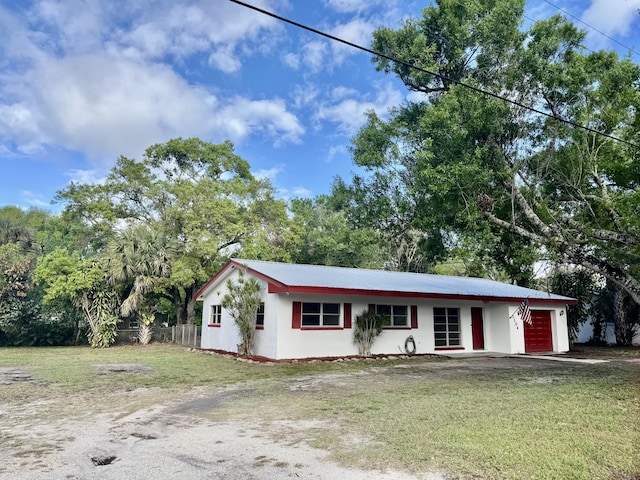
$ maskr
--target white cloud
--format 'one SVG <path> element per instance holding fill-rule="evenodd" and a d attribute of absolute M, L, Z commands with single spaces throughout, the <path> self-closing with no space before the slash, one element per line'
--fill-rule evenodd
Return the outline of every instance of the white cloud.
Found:
<path fill-rule="evenodd" d="M 302 134 L 304 133 L 304 129 L 295 115 L 287 111 L 284 101 L 280 99 L 253 101 L 240 97 L 235 97 L 230 104 L 220 109 L 216 123 L 217 128 L 226 130 L 231 138 L 243 138 L 253 131 L 266 133 L 275 140 L 276 145 L 288 142 L 298 143 Z"/>
<path fill-rule="evenodd" d="M 22 190 L 21 193 L 22 200 L 30 206 L 41 207 L 49 207 L 51 206 L 50 202 L 45 200 L 43 195 L 35 193 L 31 191 L 27 190 Z"/>
<path fill-rule="evenodd" d="M 208 57 L 208 64 L 225 73 L 232 73 L 240 70 L 242 64 L 239 59 L 235 54 L 233 46 L 227 45 L 217 50 Z"/>
<path fill-rule="evenodd" d="M 307 188 L 300 186 L 298 186 L 291 189 L 285 188 L 277 188 L 276 190 L 278 198 L 287 201 L 293 198 L 310 198 L 314 196 L 313 192 Z"/>
<path fill-rule="evenodd" d="M 201 87 L 190 85 L 170 68 L 160 64 L 145 64 L 106 55 L 82 56 L 47 59 L 26 74 L 7 79 L 6 85 L 16 100 L 2 105 L 0 98 L 0 135 L 16 143 L 23 152 L 38 146 L 53 145 L 84 153 L 95 159 L 99 157 L 112 161 L 117 155 L 138 156 L 148 145 L 179 136 L 193 136 L 220 141 L 229 138 L 236 142 L 259 130 L 273 138 L 274 143 L 297 142 L 304 131 L 297 119 L 280 99 L 255 101 L 247 98 L 237 97 L 221 100 Z"/>
<path fill-rule="evenodd" d="M 325 0 L 325 4 L 329 7 L 340 13 L 347 13 L 360 12 L 364 10 L 375 8 L 378 6 L 396 2 L 389 0 L 369 0 L 365 1 L 361 0 Z"/>
<path fill-rule="evenodd" d="M 337 123 L 339 131 L 343 134 L 351 136 L 355 134 L 359 128 L 363 125 L 366 119 L 365 112 L 372 110 L 384 118 L 391 107 L 396 106 L 402 102 L 403 97 L 402 93 L 395 89 L 388 82 L 378 87 L 374 98 L 363 97 L 355 92 L 350 96 L 342 95 L 349 90 L 340 91 L 341 96 L 339 101 L 324 104 L 320 106 L 316 115 L 316 120 Z"/>
<path fill-rule="evenodd" d="M 284 64 L 293 69 L 296 70 L 300 67 L 300 55 L 289 52 L 283 55 L 282 55 L 281 59 Z"/>
<path fill-rule="evenodd" d="M 263 133 L 272 138 L 275 144 L 298 141 L 305 130 L 280 98 L 255 100 L 241 96 L 227 97 L 214 90 L 190 83 L 167 64 L 158 62 L 155 57 L 187 54 L 210 47 L 214 52 L 211 57 L 214 67 L 231 73 L 241 66 L 236 46 L 245 40 L 257 40 L 263 32 L 274 28 L 273 23 L 228 2 L 195 1 L 190 5 L 177 5 L 165 0 L 143 10 L 133 2 L 121 7 L 97 0 L 37 1 L 32 10 L 32 17 L 19 18 L 0 6 L 0 144 L 25 154 L 41 154 L 49 147 L 66 149 L 87 155 L 92 163 L 111 162 L 119 155 L 139 156 L 148 145 L 179 136 L 195 136 L 214 141 L 232 140 L 237 142 L 254 133 Z M 120 8 L 136 14 L 128 20 L 135 27 L 127 31 L 113 25 L 123 14 Z M 79 16 L 80 22 L 72 14 L 86 3 L 87 7 Z M 30 22 L 39 24 L 41 31 L 30 31 Z M 259 2 L 266 6 L 274 4 L 277 0 Z"/>
<path fill-rule="evenodd" d="M 332 162 L 335 157 L 338 156 L 348 155 L 349 152 L 346 145 L 334 145 L 329 148 L 329 149 L 326 161 L 328 163 Z"/>
<path fill-rule="evenodd" d="M 74 55 L 93 52 L 102 49 L 106 44 L 108 51 L 123 53 L 131 57 L 158 60 L 169 55 L 179 59 L 198 53 L 210 54 L 210 64 L 227 72 L 241 64 L 240 53 L 249 54 L 253 51 L 266 51 L 278 42 L 278 33 L 284 28 L 277 20 L 246 8 L 226 1 L 192 0 L 184 2 L 175 2 L 171 0 L 158 0 L 151 2 L 111 2 L 107 0 L 36 0 L 24 19 L 34 31 L 33 40 L 43 51 L 53 50 L 58 54 Z M 286 4 L 286 0 L 256 0 L 256 5 L 269 10 L 275 10 Z"/>
<path fill-rule="evenodd" d="M 79 184 L 103 184 L 106 182 L 107 174 L 104 170 L 90 169 L 72 169 L 66 172 L 66 176 L 69 177 L 70 181 L 71 182 Z"/>
<path fill-rule="evenodd" d="M 252 173 L 258 179 L 267 179 L 272 182 L 276 179 L 276 178 L 284 169 L 284 165 L 280 164 L 273 167 L 269 169 L 260 169 Z"/>
<path fill-rule="evenodd" d="M 56 144 L 68 149 L 83 152 L 93 156 L 100 154 L 115 155 L 119 154 L 132 155 L 141 153 L 141 146 L 172 136 L 190 133 L 204 134 L 211 123 L 213 97 L 201 88 L 191 86 L 167 67 L 160 65 L 147 65 L 103 55 L 84 55 L 57 59 L 47 59 L 25 75 L 14 78 L 9 83 L 20 100 L 20 109 L 15 104 L 1 107 L 12 109 L 14 122 L 9 125 L 5 119 L 0 119 L 0 130 L 13 134 L 13 138 L 44 144 Z"/>
<path fill-rule="evenodd" d="M 196 53 L 209 53 L 209 64 L 225 72 L 233 72 L 239 70 L 241 63 L 241 54 L 249 54 L 253 51 L 267 51 L 278 42 L 278 34 L 283 28 L 277 20 L 233 3 L 224 1 L 197 0 L 186 3 L 164 0 L 161 5 L 150 6 L 131 31 L 125 31 L 116 40 L 124 48 L 132 49 L 145 58 L 160 59 L 166 55 L 172 55 L 178 58 L 183 58 Z M 280 1 L 265 0 L 253 3 L 268 10 L 275 10 Z"/>
<path fill-rule="evenodd" d="M 336 41 L 320 40 L 314 40 L 303 44 L 301 55 L 304 64 L 313 72 L 316 73 L 325 70 L 332 71 L 335 67 L 343 64 L 347 58 L 353 55 L 362 53 L 362 51 L 351 46 Z M 373 32 L 375 28 L 373 24 L 362 19 L 357 18 L 349 22 L 340 24 L 328 30 L 328 33 L 336 37 L 367 48 L 371 42 Z"/>
<path fill-rule="evenodd" d="M 108 34 L 111 21 L 118 12 L 119 6 L 116 10 L 109 3 L 96 0 L 44 0 L 34 2 L 28 19 L 43 35 L 38 37 L 43 41 L 37 43 L 45 50 L 49 47 L 55 47 L 59 52 L 76 53 L 86 53 L 100 47 L 103 41 Z"/>
<path fill-rule="evenodd" d="M 296 85 L 293 89 L 292 95 L 293 99 L 293 103 L 294 107 L 299 109 L 309 105 L 313 104 L 319 95 L 319 91 L 317 87 L 312 84 L 308 84 L 304 85 Z"/>
<path fill-rule="evenodd" d="M 640 24 L 640 16 L 637 11 L 640 10 L 640 0 L 592 0 L 591 5 L 583 12 L 581 20 L 606 34 L 611 36 L 615 35 L 626 36 L 630 31 L 632 24 Z M 591 36 L 595 38 L 599 35 L 595 33 Z"/>
<path fill-rule="evenodd" d="M 338 86 L 333 88 L 330 93 L 330 97 L 333 101 L 337 101 L 346 98 L 352 97 L 359 94 L 356 90 L 342 86 Z"/>
<path fill-rule="evenodd" d="M 371 44 L 373 33 L 376 27 L 371 20 L 366 21 L 363 19 L 357 18 L 346 23 L 335 26 L 330 32 L 332 35 L 357 45 L 368 48 Z M 334 62 L 340 64 L 349 56 L 356 54 L 362 54 L 361 50 L 355 48 L 342 43 L 333 42 L 332 49 L 334 56 Z"/>
<path fill-rule="evenodd" d="M 315 72 L 319 71 L 327 66 L 328 62 L 327 60 L 328 48 L 327 43 L 320 41 L 312 41 L 303 45 L 302 50 L 302 57 L 305 65 Z"/>
<path fill-rule="evenodd" d="M 313 192 L 310 190 L 304 187 L 299 186 L 301 187 L 296 187 L 292 190 L 292 194 L 296 197 L 304 198 L 308 198 L 313 196 Z"/>

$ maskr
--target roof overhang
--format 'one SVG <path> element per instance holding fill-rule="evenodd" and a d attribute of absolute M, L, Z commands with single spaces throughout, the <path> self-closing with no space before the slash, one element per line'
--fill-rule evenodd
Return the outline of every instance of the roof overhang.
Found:
<path fill-rule="evenodd" d="M 282 283 L 255 270 L 250 268 L 242 263 L 232 259 L 208 282 L 192 297 L 197 301 L 203 300 L 204 295 L 212 288 L 218 285 L 222 280 L 228 276 L 230 270 L 238 269 L 238 270 L 249 274 L 264 281 L 268 284 L 268 289 L 269 293 L 277 293 L 272 291 L 272 289 L 286 291 L 282 289 L 290 288 Z"/>
<path fill-rule="evenodd" d="M 431 293 L 372 289 L 361 289 L 307 286 L 295 286 L 287 285 L 279 281 L 245 265 L 235 260 L 231 259 L 219 272 L 196 293 L 193 298 L 197 301 L 203 300 L 204 295 L 228 276 L 230 271 L 236 269 L 251 275 L 267 283 L 268 287 L 268 293 L 278 294 L 282 293 L 291 294 L 332 295 L 409 298 L 422 298 L 452 300 L 460 300 L 490 302 L 521 303 L 525 298 L 520 297 L 489 296 L 477 295 Z M 560 304 L 573 305 L 577 304 L 577 300 L 568 298 L 559 299 L 555 298 L 528 298 L 529 304 L 537 304 L 541 305 Z"/>
<path fill-rule="evenodd" d="M 483 296 L 475 295 L 431 293 L 381 290 L 339 288 L 325 287 L 291 286 L 287 286 L 277 281 L 278 285 L 269 282 L 269 293 L 287 293 L 310 294 L 365 296 L 409 298 L 423 298 L 457 300 L 466 300 L 488 302 L 498 302 L 521 303 L 525 298 L 519 297 Z M 562 304 L 573 305 L 577 304 L 577 300 L 573 299 L 533 298 L 528 298 L 529 304 Z"/>

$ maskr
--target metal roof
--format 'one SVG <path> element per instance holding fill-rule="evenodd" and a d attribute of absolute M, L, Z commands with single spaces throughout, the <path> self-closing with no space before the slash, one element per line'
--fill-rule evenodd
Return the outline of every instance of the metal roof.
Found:
<path fill-rule="evenodd" d="M 525 299 L 548 303 L 575 303 L 575 299 L 546 292 L 481 278 L 459 277 L 429 274 L 398 272 L 379 270 L 313 265 L 305 265 L 242 259 L 232 259 L 220 273 L 230 267 L 248 267 L 248 272 L 262 276 L 266 280 L 279 285 L 280 291 L 319 293 L 323 291 L 338 293 L 371 294 L 399 294 L 403 296 L 412 296 L 457 297 L 486 299 L 521 300 Z M 198 299 L 219 278 L 219 274 L 200 290 L 196 295 Z"/>

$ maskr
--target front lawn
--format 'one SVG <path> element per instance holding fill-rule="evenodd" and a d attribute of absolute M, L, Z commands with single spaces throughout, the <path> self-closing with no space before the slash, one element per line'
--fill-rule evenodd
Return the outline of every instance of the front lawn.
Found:
<path fill-rule="evenodd" d="M 0 388 L 0 409 L 7 411 L 38 403 L 39 422 L 85 412 L 130 411 L 156 403 L 186 401 L 196 388 L 200 395 L 218 395 L 222 388 L 236 393 L 189 414 L 204 416 L 215 421 L 242 420 L 269 425 L 290 420 L 308 420 L 310 428 L 289 441 L 303 441 L 328 450 L 335 461 L 364 468 L 391 468 L 416 473 L 437 470 L 458 478 L 525 479 L 634 479 L 639 473 L 639 364 L 622 360 L 593 365 L 549 361 L 524 358 L 482 358 L 449 360 L 432 357 L 352 362 L 262 365 L 238 362 L 228 357 L 191 352 L 176 346 L 154 345 L 95 350 L 78 348 L 0 349 L 0 372 L 18 369 L 30 378 L 25 381 L 6 382 Z M 17 445 L 17 435 L 0 428 L 0 438 Z M 135 389 L 143 393 L 133 396 L 126 394 Z M 103 368 L 110 365 L 121 366 L 110 371 Z"/>

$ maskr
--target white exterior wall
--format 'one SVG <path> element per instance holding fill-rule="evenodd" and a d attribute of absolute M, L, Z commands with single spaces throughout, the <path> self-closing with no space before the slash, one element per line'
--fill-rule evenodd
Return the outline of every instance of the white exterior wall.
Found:
<path fill-rule="evenodd" d="M 553 350 L 556 352 L 568 352 L 570 347 L 569 344 L 567 320 L 566 309 L 563 307 L 559 308 L 551 309 L 551 324 L 552 328 Z"/>
<path fill-rule="evenodd" d="M 512 344 L 512 337 L 515 335 L 513 323 L 509 318 L 510 310 L 509 304 L 492 302 L 483 304 L 484 336 L 485 344 L 485 350 L 494 352 L 505 353 L 515 353 Z"/>
<path fill-rule="evenodd" d="M 416 304 L 418 313 L 418 329 L 405 328 L 385 329 L 372 345 L 372 354 L 396 354 L 403 353 L 406 339 L 409 335 L 413 336 L 416 346 L 416 353 L 445 353 L 449 350 L 435 348 L 433 321 L 433 307 L 460 308 L 462 351 L 473 352 L 473 343 L 471 321 L 471 307 L 479 307 L 483 309 L 485 351 L 505 353 L 524 353 L 524 329 L 517 314 L 510 318 L 508 317 L 517 311 L 519 304 L 489 303 L 480 302 L 387 297 L 374 297 L 324 296 L 320 298 L 316 295 L 279 294 L 278 317 L 277 356 L 273 357 L 278 359 L 289 358 L 324 357 L 358 355 L 358 349 L 353 343 L 353 329 L 292 329 L 293 302 L 315 302 L 340 303 L 342 307 L 341 314 L 344 316 L 344 303 L 351 303 L 352 318 L 367 310 L 369 304 L 408 305 L 410 322 L 410 307 Z M 566 326 L 566 315 L 560 316 L 559 312 L 565 310 L 563 306 L 554 308 L 548 307 L 543 308 L 551 311 L 554 350 L 560 352 L 569 350 Z M 344 326 L 344 317 L 340 323 Z"/>
<path fill-rule="evenodd" d="M 288 358 L 324 357 L 338 356 L 357 355 L 357 349 L 352 343 L 352 329 L 332 329 L 328 328 L 304 329 L 292 329 L 293 301 L 304 302 L 341 303 L 341 325 L 344 325 L 344 302 L 349 303 L 349 298 L 344 296 L 324 296 L 320 299 L 317 295 L 279 294 L 280 300 L 278 310 L 279 317 L 278 323 L 277 359 Z"/>
<path fill-rule="evenodd" d="M 593 340 L 593 327 L 592 320 L 589 318 L 585 323 L 581 325 L 578 331 L 576 342 L 579 343 L 586 343 Z M 615 329 L 615 324 L 611 322 L 608 322 L 604 324 L 605 335 L 604 333 L 604 339 L 607 344 L 614 345 L 616 344 Z M 640 327 L 638 327 L 632 341 L 632 345 L 640 346 Z"/>
<path fill-rule="evenodd" d="M 233 319 L 226 310 L 222 308 L 222 317 L 220 326 L 209 326 L 210 306 L 219 305 L 223 296 L 227 293 L 226 282 L 230 279 L 236 283 L 240 274 L 236 269 L 232 269 L 216 288 L 211 290 L 203 300 L 201 348 L 219 350 L 230 352 L 237 352 L 237 345 L 242 341 Z M 275 358 L 274 340 L 278 330 L 270 327 L 276 324 L 275 313 L 271 315 L 267 312 L 274 312 L 274 308 L 269 308 L 268 303 L 273 301 L 272 296 L 267 294 L 267 286 L 265 282 L 257 280 L 263 286 L 261 296 L 265 304 L 265 329 L 256 331 L 254 350 L 255 354 Z"/>
<path fill-rule="evenodd" d="M 344 303 L 351 303 L 352 319 L 367 309 L 369 304 L 407 305 L 408 309 L 408 323 L 411 324 L 411 306 L 416 304 L 418 315 L 418 329 L 405 328 L 385 329 L 375 341 L 372 348 L 372 354 L 403 354 L 405 342 L 409 335 L 413 336 L 418 354 L 431 353 L 447 353 L 448 349 L 435 349 L 433 322 L 433 307 L 460 308 L 462 348 L 454 351 L 473 352 L 473 343 L 471 321 L 471 307 L 480 307 L 483 311 L 485 351 L 510 354 L 524 353 L 524 330 L 522 322 L 516 312 L 519 304 L 474 301 L 362 296 L 298 294 L 268 294 L 266 284 L 264 286 L 262 296 L 265 303 L 265 316 L 264 329 L 256 332 L 254 354 L 275 359 L 285 359 L 358 355 L 358 348 L 353 343 L 353 329 L 292 328 L 292 318 L 293 302 L 341 303 L 341 325 L 344 325 Z M 223 308 L 221 327 L 208 327 L 210 305 L 219 304 L 221 296 L 226 292 L 226 278 L 205 297 L 203 308 L 202 348 L 236 352 L 240 338 L 234 323 Z M 553 345 L 554 351 L 563 352 L 569 350 L 565 306 L 546 306 L 532 309 L 551 310 Z M 238 273 L 234 269 L 227 278 L 237 280 Z"/>

